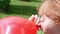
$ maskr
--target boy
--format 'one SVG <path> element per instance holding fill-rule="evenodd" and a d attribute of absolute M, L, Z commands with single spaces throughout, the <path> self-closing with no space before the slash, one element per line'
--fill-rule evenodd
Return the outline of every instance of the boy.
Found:
<path fill-rule="evenodd" d="M 28 19 L 32 21 L 33 20 L 36 24 L 37 25 L 41 26 L 42 31 L 43 29 L 44 34 L 60 34 L 60 0 L 45 0 L 45 1 L 42 5 L 38 10 L 38 13 L 40 17 L 41 15 L 41 19 L 38 19 L 40 18 L 36 15 L 33 15 Z"/>

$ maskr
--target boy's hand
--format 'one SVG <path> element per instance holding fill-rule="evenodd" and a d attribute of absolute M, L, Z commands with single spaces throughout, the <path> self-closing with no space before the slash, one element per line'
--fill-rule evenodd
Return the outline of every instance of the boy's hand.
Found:
<path fill-rule="evenodd" d="M 32 15 L 28 20 L 35 22 L 36 25 L 38 25 L 40 21 L 39 17 L 37 16 L 39 15 Z"/>

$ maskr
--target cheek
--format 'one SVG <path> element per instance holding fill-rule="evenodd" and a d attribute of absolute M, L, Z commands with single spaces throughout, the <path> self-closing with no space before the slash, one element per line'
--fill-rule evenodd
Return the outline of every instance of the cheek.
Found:
<path fill-rule="evenodd" d="M 52 28 L 53 24 L 53 22 L 49 20 L 45 20 L 41 25 L 43 30 L 44 31 L 46 32 L 46 30 L 50 30 Z"/>
<path fill-rule="evenodd" d="M 47 20 L 43 22 L 41 23 L 43 24 L 41 24 L 43 28 L 45 28 L 50 27 L 51 23 Z"/>

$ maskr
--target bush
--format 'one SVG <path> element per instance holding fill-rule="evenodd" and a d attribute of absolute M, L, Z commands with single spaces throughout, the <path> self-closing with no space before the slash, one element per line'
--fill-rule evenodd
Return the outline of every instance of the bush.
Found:
<path fill-rule="evenodd" d="M 8 10 L 9 8 L 9 6 L 10 0 L 0 0 L 0 10 Z"/>
<path fill-rule="evenodd" d="M 38 2 L 42 2 L 42 0 L 30 0 L 33 1 Z"/>
<path fill-rule="evenodd" d="M 30 2 L 32 0 L 22 0 L 20 1 L 25 1 Z"/>
<path fill-rule="evenodd" d="M 42 2 L 42 0 L 20 0 L 23 1 L 34 2 Z"/>

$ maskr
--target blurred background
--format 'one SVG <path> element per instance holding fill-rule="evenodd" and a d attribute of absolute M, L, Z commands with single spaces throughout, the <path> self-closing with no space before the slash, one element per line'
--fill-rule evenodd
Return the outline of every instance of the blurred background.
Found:
<path fill-rule="evenodd" d="M 40 6 L 41 6 L 43 0 L 0 0 L 0 18 L 3 18 L 9 16 L 19 16 L 25 18 L 27 18 L 28 19 L 33 13 L 34 15 L 38 13 L 37 12 L 36 8 Z M 42 34 L 44 33 L 40 30 L 36 33 L 38 34 Z"/>

